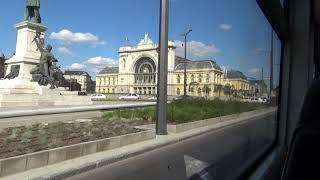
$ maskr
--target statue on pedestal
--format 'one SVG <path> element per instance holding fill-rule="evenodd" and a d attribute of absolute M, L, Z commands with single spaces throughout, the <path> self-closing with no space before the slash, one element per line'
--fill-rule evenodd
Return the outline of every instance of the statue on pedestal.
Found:
<path fill-rule="evenodd" d="M 26 21 L 30 21 L 36 23 L 41 23 L 40 10 L 39 12 L 40 6 L 40 0 L 25 0 L 25 9 L 24 20 Z"/>
<path fill-rule="evenodd" d="M 58 66 L 56 64 L 58 61 L 51 52 L 52 48 L 51 44 L 46 46 L 48 47 L 44 48 L 43 47 L 43 43 L 44 45 L 42 38 L 40 37 L 41 33 L 37 32 L 35 37 L 34 38 L 34 42 L 36 43 L 39 50 L 41 54 L 40 59 L 40 63 L 29 72 L 32 74 L 32 81 L 35 81 L 39 83 L 39 85 L 45 86 L 49 84 L 51 85 L 49 89 L 53 89 L 59 86 L 63 80 L 63 76 L 62 72 Z"/>

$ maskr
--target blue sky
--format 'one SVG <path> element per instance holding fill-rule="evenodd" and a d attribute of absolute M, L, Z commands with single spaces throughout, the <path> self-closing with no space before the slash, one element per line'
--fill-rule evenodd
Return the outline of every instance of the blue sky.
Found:
<path fill-rule="evenodd" d="M 118 56 L 117 51 L 120 46 L 126 43 L 125 37 L 129 38 L 129 43 L 134 45 L 142 38 L 146 31 L 156 43 L 158 40 L 159 0 L 92 0 L 88 1 L 74 0 L 42 0 L 40 10 L 43 22 L 49 28 L 46 34 L 47 43 L 53 44 L 55 55 L 64 69 L 84 69 L 93 75 L 106 65 L 113 66 L 117 63 Z M 260 68 L 264 67 L 264 77 L 269 78 L 269 55 L 263 52 L 270 49 L 270 26 L 254 0 L 170 0 L 170 21 L 169 38 L 176 41 L 177 45 L 181 46 L 182 37 L 179 35 L 190 27 L 194 30 L 189 37 L 188 57 L 194 59 L 213 59 L 220 65 L 229 69 L 239 69 L 249 76 L 259 78 L 261 77 Z M 13 25 L 23 20 L 24 0 L 2 0 L 2 9 L 0 13 L 0 50 L 9 56 L 15 50 L 16 38 L 16 31 Z M 280 48 L 279 42 L 275 36 L 275 64 L 279 64 Z M 275 66 L 275 77 L 279 72 L 279 66 Z M 182 48 L 177 47 L 177 54 L 182 54 Z"/>

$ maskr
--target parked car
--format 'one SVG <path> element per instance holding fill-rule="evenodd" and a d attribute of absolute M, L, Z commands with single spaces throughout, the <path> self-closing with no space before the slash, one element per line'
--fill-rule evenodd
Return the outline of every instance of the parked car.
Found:
<path fill-rule="evenodd" d="M 174 100 L 179 100 L 183 99 L 183 96 L 177 96 L 172 99 Z"/>
<path fill-rule="evenodd" d="M 179 96 L 177 96 L 173 98 L 173 100 L 177 100 L 186 99 L 193 99 L 193 97 L 188 95 L 185 96 L 183 95 Z"/>
<path fill-rule="evenodd" d="M 248 98 L 242 98 L 241 101 L 244 102 L 250 102 L 250 99 Z"/>
<path fill-rule="evenodd" d="M 87 92 L 83 91 L 80 91 L 79 90 L 78 95 L 83 96 L 87 96 Z"/>
<path fill-rule="evenodd" d="M 258 102 L 261 103 L 267 103 L 267 99 L 265 98 L 258 98 Z"/>
<path fill-rule="evenodd" d="M 140 96 L 138 94 L 134 94 L 130 93 L 131 94 L 128 94 L 124 96 L 121 96 L 117 99 L 124 100 L 136 100 L 140 99 Z"/>
<path fill-rule="evenodd" d="M 151 96 L 153 97 L 149 97 L 148 100 L 157 100 L 157 97 L 155 96 Z"/>
<path fill-rule="evenodd" d="M 259 102 L 258 98 L 251 98 L 251 100 L 250 98 L 248 102 L 254 103 L 258 103 Z"/>
<path fill-rule="evenodd" d="M 105 100 L 107 98 L 106 95 L 102 94 L 96 94 L 92 96 L 91 99 L 92 100 Z"/>

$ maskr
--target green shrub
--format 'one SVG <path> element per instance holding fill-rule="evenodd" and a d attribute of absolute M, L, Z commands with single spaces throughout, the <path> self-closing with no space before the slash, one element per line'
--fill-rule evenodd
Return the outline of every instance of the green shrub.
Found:
<path fill-rule="evenodd" d="M 227 115 L 240 113 L 254 110 L 260 108 L 264 107 L 264 105 L 256 103 L 241 102 L 232 100 L 227 101 L 223 101 L 218 99 L 212 100 L 208 100 L 201 98 L 198 99 L 176 100 L 169 104 L 168 105 L 167 115 L 167 119 L 169 123 L 176 124 L 184 123 L 194 121 L 211 118 Z M 138 119 L 149 122 L 152 122 L 156 120 L 156 107 L 152 107 L 148 108 L 128 109 L 122 110 L 118 110 L 113 112 L 105 113 L 102 118 L 108 119 L 112 117 L 115 118 L 122 118 L 131 120 L 134 119 Z"/>

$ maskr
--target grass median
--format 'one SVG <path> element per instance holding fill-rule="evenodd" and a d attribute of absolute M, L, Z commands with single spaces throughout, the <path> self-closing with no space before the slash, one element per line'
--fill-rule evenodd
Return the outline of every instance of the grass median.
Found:
<path fill-rule="evenodd" d="M 194 99 L 192 100 L 180 100 L 174 101 L 168 105 L 168 109 L 167 118 L 170 124 L 178 124 L 190 122 L 200 120 L 222 116 L 234 114 L 238 114 L 244 112 L 255 110 L 266 107 L 267 105 L 256 103 L 233 101 L 212 100 L 198 99 Z M 148 107 L 150 108 L 129 109 L 119 110 L 111 112 L 106 112 L 102 118 L 107 120 L 110 119 L 115 119 L 140 120 L 147 122 L 154 122 L 156 118 L 156 107 Z"/>

